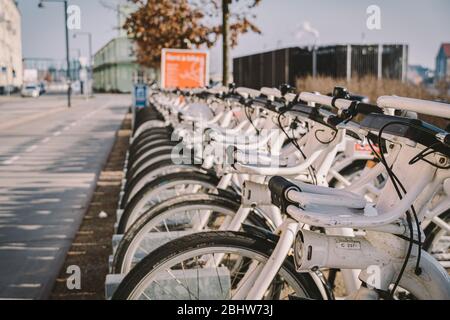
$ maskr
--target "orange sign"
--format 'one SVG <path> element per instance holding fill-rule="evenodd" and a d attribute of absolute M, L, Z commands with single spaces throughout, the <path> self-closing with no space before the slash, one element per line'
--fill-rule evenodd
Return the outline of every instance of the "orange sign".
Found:
<path fill-rule="evenodd" d="M 179 88 L 181 89 L 205 87 L 209 81 L 209 52 L 192 50 L 170 49 L 163 49 L 162 52 L 161 77 L 162 88 Z"/>

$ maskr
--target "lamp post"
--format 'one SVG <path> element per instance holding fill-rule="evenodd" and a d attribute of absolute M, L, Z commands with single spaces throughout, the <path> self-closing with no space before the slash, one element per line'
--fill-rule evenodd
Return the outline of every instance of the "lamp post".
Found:
<path fill-rule="evenodd" d="M 9 68 L 7 64 L 5 68 L 5 69 L 6 87 L 6 91 L 8 96 L 10 96 L 11 92 L 11 87 L 13 84 L 14 83 L 10 83 L 9 74 Z M 5 23 L 6 25 L 6 29 L 7 31 L 11 31 L 11 25 L 12 21 L 6 19 L 4 13 L 0 16 L 0 23 Z M 12 61 L 10 58 L 11 66 L 11 71 L 15 70 L 13 68 Z M 13 81 L 14 80 L 10 81 L 13 82 Z M 5 43 L 6 45 L 6 40 Z"/>
<path fill-rule="evenodd" d="M 229 21 L 230 17 L 229 6 L 229 0 L 222 0 L 222 42 L 223 40 L 222 49 L 223 56 L 222 67 L 222 82 L 224 86 L 228 86 L 229 59 L 230 31 Z"/>
<path fill-rule="evenodd" d="M 92 75 L 93 69 L 93 64 L 92 45 L 92 33 L 88 32 L 83 32 L 79 31 L 81 32 L 75 32 L 73 36 L 75 38 L 78 36 L 86 36 L 88 37 L 89 55 L 89 70 L 88 74 L 89 88 L 89 94 L 91 94 L 91 83 L 93 79 L 93 73 Z"/>
<path fill-rule="evenodd" d="M 70 59 L 69 38 L 69 32 L 67 23 L 68 19 L 68 15 L 67 11 L 68 7 L 68 0 L 40 0 L 39 4 L 38 5 L 39 8 L 44 8 L 44 2 L 54 2 L 63 3 L 64 5 L 64 19 L 65 29 L 66 51 L 67 74 L 66 75 L 68 84 L 67 95 L 67 101 L 69 109 L 71 106 L 71 85 L 70 64 Z"/>

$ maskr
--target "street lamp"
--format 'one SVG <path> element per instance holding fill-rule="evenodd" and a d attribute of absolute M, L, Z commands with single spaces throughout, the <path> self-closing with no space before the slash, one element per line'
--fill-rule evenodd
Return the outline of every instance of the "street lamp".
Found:
<path fill-rule="evenodd" d="M 67 74 L 66 76 L 68 81 L 67 100 L 68 106 L 70 109 L 71 105 L 71 89 L 70 68 L 70 60 L 69 39 L 69 32 L 67 23 L 68 19 L 68 15 L 67 11 L 68 7 L 68 0 L 40 0 L 38 6 L 40 8 L 44 8 L 44 2 L 53 2 L 64 3 L 64 20 L 65 28 L 66 50 L 67 70 Z"/>
<path fill-rule="evenodd" d="M 92 82 L 93 78 L 93 73 L 92 75 L 93 69 L 93 64 L 92 45 L 92 33 L 88 32 L 84 32 L 78 31 L 73 34 L 74 39 L 75 38 L 78 36 L 86 36 L 88 37 L 89 55 L 89 77 L 88 81 L 91 82 Z M 91 87 L 89 83 L 89 95 L 91 92 Z"/>
<path fill-rule="evenodd" d="M 6 65 L 4 73 L 6 74 L 6 90 L 8 97 L 11 93 L 11 86 L 15 85 L 12 83 L 10 84 L 8 68 L 8 65 Z M 12 21 L 5 18 L 5 14 L 3 12 L 1 16 L 0 14 L 0 23 L 5 23 L 6 25 L 6 29 L 7 31 L 11 31 L 11 27 Z M 13 66 L 11 66 L 11 70 L 14 71 Z M 12 63 L 12 58 L 9 59 L 11 60 L 10 62 Z M 8 46 L 6 43 L 5 41 L 5 45 Z M 12 82 L 14 81 L 13 79 Z"/>

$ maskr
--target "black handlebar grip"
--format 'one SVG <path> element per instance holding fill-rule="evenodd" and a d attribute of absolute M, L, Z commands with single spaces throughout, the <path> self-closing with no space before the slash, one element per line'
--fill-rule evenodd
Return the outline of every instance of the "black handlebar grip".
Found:
<path fill-rule="evenodd" d="M 374 113 L 383 114 L 383 109 L 375 105 L 373 105 L 365 103 L 358 103 L 356 107 L 357 112 L 363 114 L 367 114 Z"/>
<path fill-rule="evenodd" d="M 367 96 L 351 93 L 350 93 L 348 97 L 349 100 L 357 101 L 363 103 L 368 103 L 369 101 L 368 97 Z"/>
<path fill-rule="evenodd" d="M 288 84 L 282 84 L 279 88 L 280 91 L 282 96 L 284 97 L 286 94 L 293 91 L 293 88 Z"/>
<path fill-rule="evenodd" d="M 347 88 L 339 86 L 335 86 L 333 90 L 332 96 L 337 99 L 348 99 L 349 97 L 349 92 L 348 92 Z"/>
<path fill-rule="evenodd" d="M 286 212 L 287 206 L 295 204 L 286 198 L 286 191 L 292 190 L 301 191 L 299 187 L 293 183 L 282 177 L 278 176 L 273 176 L 269 181 L 268 185 L 271 192 L 271 198 L 272 204 L 280 208 L 282 212 Z"/>
<path fill-rule="evenodd" d="M 327 118 L 327 123 L 332 126 L 335 127 L 343 121 L 343 119 L 339 117 L 335 116 L 331 116 Z"/>

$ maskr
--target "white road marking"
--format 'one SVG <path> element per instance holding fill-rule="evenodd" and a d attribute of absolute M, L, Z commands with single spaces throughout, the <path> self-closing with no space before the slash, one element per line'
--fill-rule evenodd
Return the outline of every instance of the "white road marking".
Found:
<path fill-rule="evenodd" d="M 25 150 L 27 151 L 25 152 L 31 152 L 35 150 L 38 146 L 37 145 L 33 145 L 31 146 Z"/>
<path fill-rule="evenodd" d="M 46 261 L 55 260 L 55 257 L 51 256 L 43 256 L 41 257 L 27 257 L 28 259 L 35 260 L 39 260 Z"/>
<path fill-rule="evenodd" d="M 57 132 L 53 133 L 53 137 L 54 135 L 55 137 L 60 135 L 61 133 L 61 131 L 55 131 Z"/>
<path fill-rule="evenodd" d="M 3 162 L 4 165 L 10 165 L 14 163 L 16 161 L 20 159 L 20 156 L 15 156 Z"/>
<path fill-rule="evenodd" d="M 21 284 L 13 284 L 9 285 L 9 287 L 20 288 L 38 288 L 42 286 L 42 284 L 38 283 L 23 283 Z"/>
<path fill-rule="evenodd" d="M 6 246 L 0 246 L 0 250 L 19 251 L 57 251 L 61 249 L 58 247 L 19 247 L 4 245 Z"/>
<path fill-rule="evenodd" d="M 51 211 L 49 210 L 40 210 L 36 211 L 36 213 L 42 215 L 46 215 L 51 214 Z"/>
<path fill-rule="evenodd" d="M 57 235 L 47 235 L 43 237 L 46 239 L 65 239 L 69 237 L 66 235 L 59 235 L 55 234 Z"/>
<path fill-rule="evenodd" d="M 50 141 L 52 139 L 50 137 L 46 137 L 46 138 L 42 140 L 42 143 L 46 143 Z"/>

